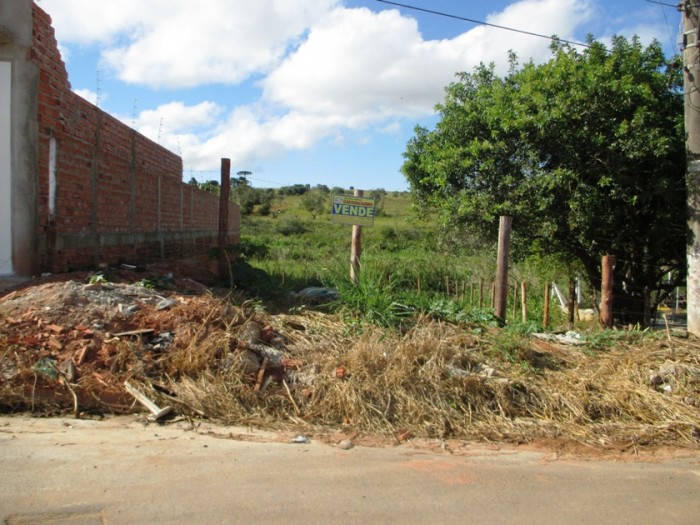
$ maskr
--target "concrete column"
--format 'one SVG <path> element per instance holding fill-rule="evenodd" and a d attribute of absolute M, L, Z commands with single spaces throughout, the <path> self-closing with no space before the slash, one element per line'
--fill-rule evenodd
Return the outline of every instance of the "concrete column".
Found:
<path fill-rule="evenodd" d="M 6 176 L 2 191 L 10 195 L 11 205 L 10 217 L 11 257 L 11 272 L 19 276 L 29 276 L 39 271 L 37 219 L 38 113 L 38 88 L 39 68 L 28 59 L 33 42 L 32 0 L 0 1 L 0 20 L 2 24 L 0 43 L 0 61 L 4 63 L 5 75 L 9 66 L 11 72 L 9 96 L 11 110 L 9 123 L 11 140 L 9 160 L 10 172 Z M 7 170 L 8 160 L 3 168 Z"/>
<path fill-rule="evenodd" d="M 12 184 L 11 119 L 3 118 L 0 122 L 0 275 L 14 275 L 12 256 L 12 207 L 11 194 Z M 11 62 L 0 61 L 0 115 L 11 115 L 11 102 L 12 66 Z"/>

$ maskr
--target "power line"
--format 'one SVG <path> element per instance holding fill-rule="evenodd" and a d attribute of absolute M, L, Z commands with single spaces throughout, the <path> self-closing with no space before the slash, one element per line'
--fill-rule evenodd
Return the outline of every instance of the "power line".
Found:
<path fill-rule="evenodd" d="M 248 177 L 246 178 L 251 179 L 259 182 L 263 182 L 276 185 L 282 187 L 286 186 L 285 185 L 281 183 L 273 181 L 266 180 L 253 177 Z"/>
<path fill-rule="evenodd" d="M 564 39 L 558 37 L 545 35 L 524 30 L 481 21 L 469 18 L 437 11 L 385 0 L 376 0 L 379 2 L 418 11 L 477 24 L 495 28 L 519 33 L 531 36 L 547 39 L 551 41 L 568 43 L 569 44 L 589 48 L 593 48 L 590 44 Z"/>
<path fill-rule="evenodd" d="M 651 3 L 652 3 L 668 7 L 671 7 L 677 9 L 681 6 L 678 4 L 674 5 L 663 2 L 656 0 L 645 0 L 646 2 Z"/>
<path fill-rule="evenodd" d="M 646 0 L 647 2 L 656 4 L 661 6 L 661 10 L 664 18 L 671 43 L 671 49 L 675 48 L 676 43 L 674 41 L 670 25 L 667 17 L 666 12 L 662 7 L 670 5 L 658 1 Z"/>

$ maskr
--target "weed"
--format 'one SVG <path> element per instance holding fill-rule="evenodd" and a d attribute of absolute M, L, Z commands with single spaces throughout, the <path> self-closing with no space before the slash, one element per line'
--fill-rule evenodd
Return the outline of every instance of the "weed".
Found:
<path fill-rule="evenodd" d="M 89 284 L 95 284 L 104 283 L 108 282 L 108 280 L 104 273 L 97 273 L 92 275 L 91 275 L 88 280 Z"/>
<path fill-rule="evenodd" d="M 156 289 L 156 285 L 154 281 L 150 279 L 143 279 L 139 281 L 138 280 L 137 285 L 148 289 Z"/>

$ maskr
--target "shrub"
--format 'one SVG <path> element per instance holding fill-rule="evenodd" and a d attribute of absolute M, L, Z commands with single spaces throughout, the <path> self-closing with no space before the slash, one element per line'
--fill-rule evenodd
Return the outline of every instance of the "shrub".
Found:
<path fill-rule="evenodd" d="M 286 217 L 276 225 L 276 231 L 280 234 L 284 236 L 288 236 L 299 235 L 303 234 L 309 231 L 305 224 L 297 217 L 293 216 L 289 216 L 291 217 Z"/>

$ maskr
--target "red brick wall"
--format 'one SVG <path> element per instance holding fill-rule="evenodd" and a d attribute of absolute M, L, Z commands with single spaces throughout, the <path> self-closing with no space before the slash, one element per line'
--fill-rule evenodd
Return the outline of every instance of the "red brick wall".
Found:
<path fill-rule="evenodd" d="M 98 263 L 146 263 L 160 258 L 183 257 L 202 252 L 218 244 L 218 196 L 183 183 L 181 158 L 150 140 L 72 92 L 65 65 L 59 53 L 50 17 L 34 3 L 33 47 L 30 58 L 40 67 L 38 99 L 38 214 L 40 255 L 43 271 L 57 271 L 94 266 Z M 56 145 L 56 191 L 54 213 L 50 214 L 49 198 L 50 142 L 53 137 Z M 239 241 L 240 213 L 237 204 L 229 203 L 229 237 L 231 242 Z"/>

